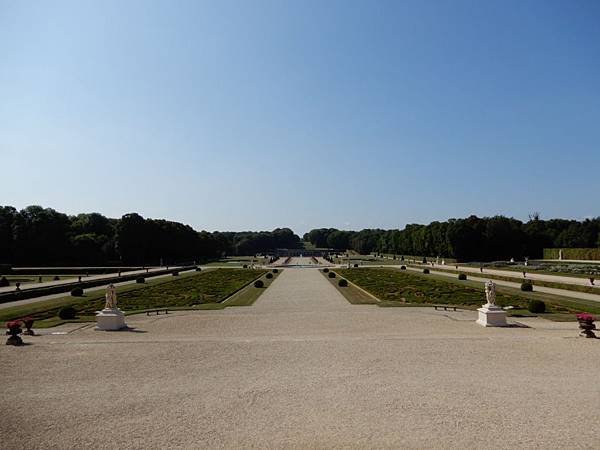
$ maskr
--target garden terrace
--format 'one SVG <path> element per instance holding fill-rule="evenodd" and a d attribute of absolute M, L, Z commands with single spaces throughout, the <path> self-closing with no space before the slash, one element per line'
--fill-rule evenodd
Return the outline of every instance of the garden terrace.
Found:
<path fill-rule="evenodd" d="M 191 272 L 187 274 L 146 284 L 135 284 L 118 287 L 118 307 L 129 314 L 157 308 L 182 309 L 221 309 L 226 306 L 222 302 L 265 274 L 265 270 L 216 269 L 199 272 Z M 75 308 L 77 315 L 77 321 L 92 321 L 96 312 L 104 307 L 104 290 L 86 294 L 82 297 L 67 297 L 0 310 L 0 320 L 9 320 L 26 316 L 30 316 L 36 319 L 36 326 L 55 325 L 62 321 L 57 321 L 58 312 L 62 307 L 71 306 Z M 247 300 L 237 300 L 242 304 L 251 304 L 255 299 Z M 40 320 L 48 320 L 47 324 L 39 323 Z M 231 306 L 235 306 L 239 302 L 232 302 Z"/>
<path fill-rule="evenodd" d="M 336 269 L 339 274 L 367 291 L 381 300 L 380 306 L 401 306 L 405 304 L 441 304 L 460 305 L 470 308 L 480 307 L 485 301 L 483 284 L 477 282 L 453 280 L 431 274 L 427 275 L 385 268 Z M 544 301 L 548 307 L 545 317 L 558 320 L 574 320 L 573 314 L 580 311 L 586 311 L 596 313 L 600 313 L 600 303 L 584 300 L 576 300 L 548 294 L 528 293 L 521 292 L 515 289 L 497 286 L 497 303 L 501 306 L 513 306 L 512 314 L 518 314 L 525 313 L 529 300 L 535 299 Z"/>

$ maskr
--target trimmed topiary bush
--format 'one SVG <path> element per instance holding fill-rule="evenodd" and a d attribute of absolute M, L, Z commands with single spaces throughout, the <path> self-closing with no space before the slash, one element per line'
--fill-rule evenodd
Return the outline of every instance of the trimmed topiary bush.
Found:
<path fill-rule="evenodd" d="M 65 306 L 60 309 L 58 314 L 60 319 L 67 320 L 73 319 L 76 317 L 76 313 L 75 309 L 71 306 Z"/>
<path fill-rule="evenodd" d="M 273 278 L 273 274 L 271 273 L 267 273 L 266 276 L 267 279 L 271 279 Z"/>
<path fill-rule="evenodd" d="M 529 312 L 534 313 L 544 313 L 546 310 L 546 306 L 544 302 L 540 300 L 533 299 L 528 301 L 528 308 Z"/>
<path fill-rule="evenodd" d="M 467 275 L 463 273 L 461 273 L 458 275 L 458 279 L 461 280 L 467 280 Z"/>
<path fill-rule="evenodd" d="M 328 277 L 331 278 L 335 278 L 336 276 L 337 275 L 333 272 L 329 272 Z"/>
<path fill-rule="evenodd" d="M 340 279 L 338 282 L 338 286 L 343 287 L 347 287 L 348 285 L 348 284 L 347 280 L 343 279 Z"/>
<path fill-rule="evenodd" d="M 70 294 L 75 297 L 79 297 L 83 296 L 83 289 L 80 287 L 76 287 L 71 290 Z"/>
<path fill-rule="evenodd" d="M 359 267 L 359 266 L 356 262 L 354 265 L 355 268 Z"/>
<path fill-rule="evenodd" d="M 195 270 L 196 272 L 200 272 L 202 269 L 200 267 L 196 267 Z"/>
<path fill-rule="evenodd" d="M 1 279 L 0 277 L 0 287 L 6 287 L 10 285 L 10 284 L 6 277 L 4 275 Z"/>
<path fill-rule="evenodd" d="M 406 270 L 407 269 L 405 265 L 403 265 L 399 268 L 402 270 Z"/>
<path fill-rule="evenodd" d="M 521 291 L 528 292 L 532 292 L 533 290 L 533 284 L 529 281 L 523 281 L 521 285 Z"/>
<path fill-rule="evenodd" d="M 145 278 L 143 277 L 140 277 L 136 278 L 136 283 L 140 284 L 144 284 L 145 282 Z"/>
<path fill-rule="evenodd" d="M 262 280 L 256 280 L 254 283 L 254 287 L 259 288 L 263 288 L 264 286 L 264 284 Z"/>
<path fill-rule="evenodd" d="M 323 271 L 324 273 L 328 273 L 329 271 L 329 269 L 328 268 L 324 268 Z"/>
<path fill-rule="evenodd" d="M 424 270 L 423 268 L 423 273 L 425 274 L 429 274 L 430 272 L 431 271 L 427 268 L 425 268 Z"/>
<path fill-rule="evenodd" d="M 278 273 L 278 269 L 275 268 L 273 269 L 272 270 L 273 273 Z"/>

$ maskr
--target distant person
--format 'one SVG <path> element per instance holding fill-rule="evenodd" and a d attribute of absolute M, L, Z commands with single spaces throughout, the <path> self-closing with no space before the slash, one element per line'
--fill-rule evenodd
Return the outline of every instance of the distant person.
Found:
<path fill-rule="evenodd" d="M 41 283 L 42 283 L 42 278 L 40 275 L 38 278 L 38 282 Z"/>
<path fill-rule="evenodd" d="M 526 278 L 526 271 L 521 272 L 523 273 L 523 277 Z"/>
<path fill-rule="evenodd" d="M 483 273 L 483 266 L 480 266 L 480 272 Z"/>
<path fill-rule="evenodd" d="M 589 280 L 591 285 L 594 286 L 595 279 L 592 277 L 590 277 Z"/>

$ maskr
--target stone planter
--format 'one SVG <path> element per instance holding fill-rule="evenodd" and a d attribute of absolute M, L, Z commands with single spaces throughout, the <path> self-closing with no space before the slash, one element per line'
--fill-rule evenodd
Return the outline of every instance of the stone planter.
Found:
<path fill-rule="evenodd" d="M 6 324 L 7 328 L 6 335 L 10 336 L 9 337 L 6 342 L 6 345 L 11 345 L 18 346 L 23 345 L 23 342 L 20 336 L 19 336 L 22 332 L 19 321 L 11 321 Z"/>
<path fill-rule="evenodd" d="M 23 333 L 25 335 L 34 336 L 35 334 L 32 328 L 34 321 L 31 317 L 27 317 L 21 320 L 26 329 Z"/>
<path fill-rule="evenodd" d="M 580 334 L 579 335 L 583 337 L 590 338 L 596 338 L 596 336 L 593 330 L 597 329 L 596 328 L 596 325 L 591 321 L 579 321 Z"/>

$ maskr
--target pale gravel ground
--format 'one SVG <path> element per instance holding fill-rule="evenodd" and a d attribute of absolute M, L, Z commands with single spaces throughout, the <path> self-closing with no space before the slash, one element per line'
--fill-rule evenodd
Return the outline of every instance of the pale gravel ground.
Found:
<path fill-rule="evenodd" d="M 349 305 L 321 274 L 313 269 L 285 269 L 253 307 L 177 314 L 150 318 L 139 316 L 127 318 L 140 332 L 103 333 L 84 328 L 65 336 L 49 335 L 25 339 L 33 344 L 23 348 L 0 346 L 2 391 L 0 400 L 3 413 L 0 425 L 1 448 L 362 448 L 600 448 L 600 341 L 577 338 L 576 325 L 528 318 L 531 328 L 485 329 L 474 324 L 473 312 L 443 313 L 424 308 L 385 308 Z"/>

